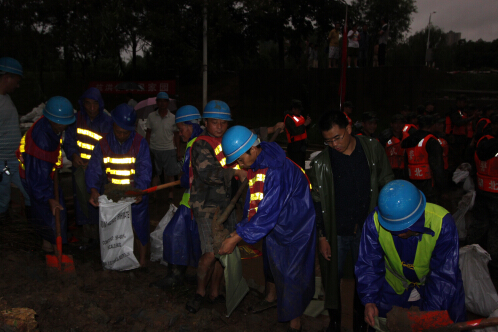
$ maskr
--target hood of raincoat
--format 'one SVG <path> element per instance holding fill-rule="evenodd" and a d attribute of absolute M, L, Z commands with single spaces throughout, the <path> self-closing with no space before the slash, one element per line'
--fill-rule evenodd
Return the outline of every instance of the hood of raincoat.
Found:
<path fill-rule="evenodd" d="M 270 169 L 275 168 L 279 168 L 283 167 L 284 162 L 286 158 L 286 155 L 284 151 L 277 143 L 273 142 L 260 142 L 262 149 L 255 162 L 251 165 L 251 169 L 255 170 L 259 169 L 270 168 Z"/>
<path fill-rule="evenodd" d="M 96 88 L 95 87 L 91 87 L 85 91 L 79 99 L 78 102 L 80 106 L 80 110 L 86 113 L 84 106 L 84 101 L 86 98 L 98 101 L 99 103 L 99 114 L 100 116 L 103 112 L 104 108 L 104 102 L 101 95 L 100 91 Z"/>

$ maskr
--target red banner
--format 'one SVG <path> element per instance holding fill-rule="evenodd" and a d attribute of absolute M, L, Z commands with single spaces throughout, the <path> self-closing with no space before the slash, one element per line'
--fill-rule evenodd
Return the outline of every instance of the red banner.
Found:
<path fill-rule="evenodd" d="M 131 92 L 135 95 L 145 94 L 150 95 L 155 95 L 160 92 L 165 92 L 172 96 L 176 94 L 176 80 L 165 80 L 163 81 L 137 81 L 133 82 L 127 81 L 93 81 L 89 83 L 89 87 L 94 87 L 100 90 L 101 93 L 114 94 L 123 94 Z"/>

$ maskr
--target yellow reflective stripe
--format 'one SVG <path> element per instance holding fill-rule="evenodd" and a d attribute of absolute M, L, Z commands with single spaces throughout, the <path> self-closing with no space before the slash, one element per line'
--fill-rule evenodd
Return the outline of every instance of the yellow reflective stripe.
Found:
<path fill-rule="evenodd" d="M 217 146 L 214 150 L 216 155 L 220 154 L 222 152 L 222 148 L 221 144 Z"/>
<path fill-rule="evenodd" d="M 124 185 L 126 184 L 130 184 L 130 180 L 128 179 L 116 179 L 112 178 L 111 181 L 112 184 L 120 184 Z"/>
<path fill-rule="evenodd" d="M 258 200 L 262 200 L 264 196 L 265 195 L 261 192 L 255 192 L 257 193 L 253 193 L 250 195 L 250 199 L 251 201 Z"/>
<path fill-rule="evenodd" d="M 220 163 L 223 168 L 226 164 L 226 158 L 222 158 L 224 159 L 220 160 Z"/>
<path fill-rule="evenodd" d="M 86 159 L 90 159 L 91 157 L 92 156 L 84 153 L 81 153 L 80 156 L 81 158 Z"/>
<path fill-rule="evenodd" d="M 20 142 L 20 146 L 19 147 L 20 153 L 24 153 L 25 151 L 25 140 L 26 134 L 24 134 Z"/>
<path fill-rule="evenodd" d="M 92 138 L 96 140 L 99 140 L 103 137 L 93 132 L 92 131 L 80 128 L 77 128 L 77 133 L 80 134 L 91 137 Z"/>
<path fill-rule="evenodd" d="M 59 146 L 59 150 L 58 161 L 56 163 L 56 167 L 59 168 L 62 164 L 62 151 L 61 146 Z M 60 145 L 62 145 L 62 137 L 61 135 L 60 141 Z"/>
<path fill-rule="evenodd" d="M 232 168 L 236 169 L 241 169 L 238 164 L 234 167 Z"/>
<path fill-rule="evenodd" d="M 85 149 L 89 150 L 93 150 L 94 149 L 94 145 L 89 144 L 78 141 L 77 140 L 77 145 L 82 148 Z"/>
<path fill-rule="evenodd" d="M 106 173 L 114 175 L 125 176 L 130 176 L 131 174 L 135 174 L 135 170 L 134 169 L 128 170 L 116 170 L 108 168 L 106 169 Z"/>
<path fill-rule="evenodd" d="M 249 185 L 252 186 L 253 186 L 255 182 L 260 181 L 265 181 L 265 179 L 266 175 L 264 174 L 255 174 L 257 175 L 253 178 L 249 180 Z"/>
<path fill-rule="evenodd" d="M 116 158 L 107 157 L 103 158 L 103 160 L 104 163 L 121 164 L 134 164 L 136 159 L 134 157 L 124 158 Z"/>

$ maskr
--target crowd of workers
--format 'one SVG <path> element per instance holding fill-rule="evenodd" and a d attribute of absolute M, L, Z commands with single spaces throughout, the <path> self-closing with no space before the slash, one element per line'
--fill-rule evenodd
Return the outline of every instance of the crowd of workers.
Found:
<path fill-rule="evenodd" d="M 317 121 L 326 148 L 311 160 L 309 170 L 305 172 L 307 127 L 312 120 L 303 116 L 301 102 L 294 100 L 283 122 L 251 130 L 241 126 L 228 127 L 232 117 L 229 105 L 216 99 L 207 103 L 202 114 L 193 105 L 182 106 L 173 116 L 179 137 L 187 144 L 180 183 L 185 189 L 179 208 L 165 230 L 163 238 L 163 258 L 169 265 L 168 275 L 153 285 L 164 289 L 181 283 L 187 266 L 197 267 L 197 290 L 185 307 L 195 314 L 205 302 L 225 301 L 220 287 L 224 271 L 216 255 L 230 254 L 241 240 L 251 244 L 263 239 L 263 256 L 267 293 L 261 304 L 262 310 L 277 305 L 278 321 L 290 321 L 289 332 L 302 330 L 300 318 L 315 293 L 315 252 L 319 252 L 321 276 L 325 292 L 325 305 L 330 317 L 329 331 L 340 331 L 340 280 L 345 274 L 344 266 L 349 253 L 354 259 L 357 290 L 355 294 L 355 331 L 375 323 L 374 316 L 385 316 L 393 305 L 404 307 L 418 306 L 423 310 L 448 310 L 454 322 L 465 320 L 464 294 L 458 260 L 458 234 L 451 213 L 438 205 L 447 193 L 449 174 L 464 160 L 475 162 L 477 183 L 476 209 L 480 211 L 469 232 L 470 241 L 481 241 L 486 235 L 491 239 L 497 231 L 495 202 L 498 198 L 497 143 L 498 115 L 468 107 L 465 96 L 460 96 L 454 109 L 444 117 L 438 117 L 431 102 L 414 114 L 405 109 L 392 116 L 390 128 L 376 136 L 377 118 L 373 112 L 362 113 L 361 121 L 353 124 L 353 103 L 345 103 L 343 111 L 328 111 Z M 72 162 L 73 184 L 76 198 L 76 220 L 79 225 L 87 225 L 87 238 L 97 240 L 98 197 L 115 187 L 145 189 L 151 185 L 153 165 L 148 141 L 136 132 L 137 116 L 132 106 L 120 103 L 108 116 L 104 111 L 104 102 L 98 90 L 90 87 L 79 99 L 79 111 L 74 115 L 72 104 L 65 97 L 52 97 L 45 105 L 42 116 L 21 139 L 17 111 L 9 96 L 19 84 L 23 73 L 21 64 L 12 58 L 0 58 L 1 154 L 5 164 L 1 180 L 2 216 L 6 215 L 11 181 L 18 185 L 26 197 L 27 215 L 43 238 L 43 250 L 55 251 L 55 209 L 61 210 L 62 242 L 67 242 L 67 217 L 62 193 L 55 201 L 57 170 L 61 165 L 61 148 Z M 249 184 L 242 220 L 238 222 L 233 210 L 223 225 L 230 235 L 217 247 L 211 220 L 218 209 L 222 211 L 231 203 L 233 183 L 247 179 Z M 146 266 L 146 246 L 149 241 L 149 197 L 137 196 L 132 208 L 132 224 L 137 239 L 140 265 Z M 269 141 L 267 136 L 286 129 L 287 153 L 277 143 Z M 487 247 L 493 257 L 497 257 L 495 241 L 490 240 Z M 168 115 L 156 110 L 159 123 Z M 172 122 L 166 118 L 164 125 L 173 130 Z M 162 92 L 157 95 L 158 101 L 169 96 Z M 167 153 L 164 158 L 174 159 L 176 155 Z M 198 122 L 203 118 L 205 127 Z"/>

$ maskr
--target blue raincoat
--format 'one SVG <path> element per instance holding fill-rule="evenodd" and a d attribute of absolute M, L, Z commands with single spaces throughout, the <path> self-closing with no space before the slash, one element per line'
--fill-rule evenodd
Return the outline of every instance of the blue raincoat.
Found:
<path fill-rule="evenodd" d="M 149 151 L 149 147 L 145 139 L 141 137 L 140 147 L 137 157 L 136 155 L 134 182 L 134 187 L 142 190 L 146 189 L 150 186 L 152 174 L 152 165 Z M 136 234 L 142 244 L 145 245 L 149 242 L 149 195 L 143 195 L 140 203 L 136 204 L 132 204 L 132 224 Z M 99 143 L 94 149 L 88 165 L 85 177 L 88 193 L 93 188 L 100 190 L 106 182 L 106 175 L 103 165 L 103 154 Z M 102 139 L 107 139 L 110 149 L 117 154 L 124 154 L 128 152 L 131 147 L 134 137 L 139 134 L 132 130 L 130 137 L 121 145 L 115 136 L 113 130 Z"/>
<path fill-rule="evenodd" d="M 455 322 L 466 321 L 465 298 L 459 262 L 458 233 L 452 216 L 448 213 L 443 217 L 441 231 L 436 243 L 430 262 L 430 271 L 426 278 L 425 284 L 416 289 L 420 294 L 421 299 L 413 302 L 408 302 L 412 288 L 408 289 L 401 295 L 397 294 L 385 279 L 385 271 L 384 252 L 379 241 L 379 237 L 373 217 L 378 207 L 369 216 L 364 225 L 360 246 L 359 257 L 355 267 L 355 272 L 358 283 L 358 293 L 363 304 L 375 303 L 379 311 L 379 316 L 385 317 L 394 305 L 405 308 L 417 305 L 422 311 L 439 310 L 447 310 L 451 319 Z M 402 239 L 397 236 L 393 236 L 394 244 L 402 262 L 413 264 L 418 243 L 423 234 L 406 239 Z M 412 281 L 419 281 L 413 270 L 403 267 L 403 272 L 406 278 Z M 426 223 L 424 214 L 418 222 Z"/>
<path fill-rule="evenodd" d="M 188 204 L 189 198 L 189 175 L 190 153 L 190 146 L 186 150 L 182 169 L 181 186 L 187 189 L 183 196 L 180 206 L 173 217 L 168 224 L 163 233 L 163 260 L 171 264 L 197 267 L 200 258 L 202 254 L 200 246 L 200 241 L 197 224 L 193 219 L 191 214 L 191 210 Z M 193 133 L 189 139 L 189 143 L 193 139 L 198 137 L 203 131 L 201 127 L 195 123 L 187 123 L 193 125 Z"/>
<path fill-rule="evenodd" d="M 261 142 L 262 151 L 250 169 L 254 170 L 268 168 L 264 183 L 263 192 L 264 196 L 258 206 L 257 212 L 249 222 L 247 217 L 250 198 L 249 190 L 246 199 L 244 211 L 244 218 L 236 227 L 237 234 L 247 243 L 252 244 L 263 238 L 265 247 L 264 254 L 267 255 L 269 266 L 276 285 L 278 321 L 288 321 L 301 316 L 313 297 L 315 290 L 315 280 L 314 276 L 316 239 L 315 218 L 315 212 L 308 180 L 299 167 L 286 157 L 284 152 L 277 143 Z"/>
<path fill-rule="evenodd" d="M 54 187 L 54 182 L 50 175 L 55 164 L 37 158 L 24 152 L 23 155 L 26 178 L 21 180 L 24 187 L 30 198 L 32 211 L 32 220 L 37 231 L 44 239 L 54 244 L 56 241 L 55 220 L 47 200 L 55 198 Z M 39 148 L 46 151 L 52 151 L 56 150 L 60 142 L 61 135 L 57 135 L 53 130 L 48 119 L 43 117 L 33 125 L 32 138 Z M 59 185 L 59 202 L 64 209 L 60 211 L 61 233 L 62 242 L 67 244 L 67 216 L 61 187 Z"/>
<path fill-rule="evenodd" d="M 108 114 L 104 113 L 104 102 L 98 89 L 92 87 L 85 91 L 78 101 L 80 107 L 80 111 L 83 115 L 89 129 L 96 133 L 105 134 L 109 133 L 112 129 L 112 119 Z M 87 217 L 82 211 L 79 201 L 76 196 L 76 190 L 73 190 L 73 199 L 75 207 L 76 221 L 77 225 L 92 224 L 98 224 L 99 218 L 98 209 L 87 202 L 89 216 Z M 72 161 L 73 154 L 79 154 L 79 150 L 77 144 L 77 121 L 76 121 L 66 129 L 63 147 L 68 159 Z M 99 103 L 99 113 L 92 122 L 88 116 L 84 107 L 84 101 L 86 98 L 98 101 Z M 73 188 L 76 188 L 76 184 L 74 174 L 77 168 L 73 166 L 71 169 L 73 173 L 72 180 Z M 103 183 L 102 187 L 98 189 L 101 194 L 103 193 Z"/>

